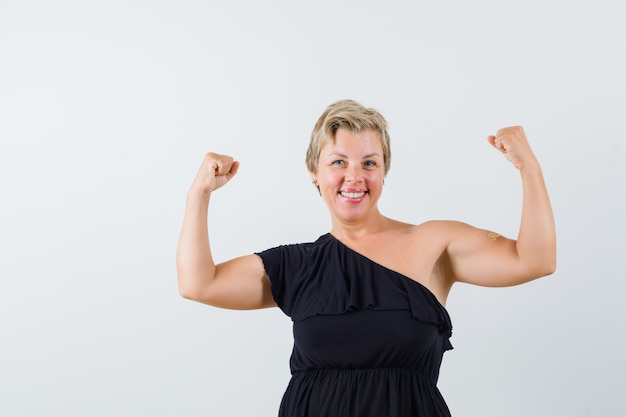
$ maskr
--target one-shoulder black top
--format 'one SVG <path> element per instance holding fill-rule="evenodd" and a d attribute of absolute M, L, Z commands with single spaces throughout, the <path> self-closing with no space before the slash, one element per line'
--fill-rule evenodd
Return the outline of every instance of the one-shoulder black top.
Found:
<path fill-rule="evenodd" d="M 259 253 L 271 282 L 271 291 L 277 304 L 293 321 L 294 346 L 290 361 L 292 377 L 282 400 L 279 417 L 447 417 L 450 413 L 436 385 L 443 353 L 452 347 L 449 341 L 452 325 L 447 311 L 427 288 L 414 280 L 374 262 L 346 246 L 330 234 L 325 234 L 315 242 L 281 246 Z"/>

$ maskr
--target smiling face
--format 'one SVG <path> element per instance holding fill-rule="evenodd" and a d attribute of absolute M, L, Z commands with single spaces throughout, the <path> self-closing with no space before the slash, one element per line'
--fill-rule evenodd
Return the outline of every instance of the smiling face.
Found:
<path fill-rule="evenodd" d="M 382 144 L 376 131 L 368 128 L 357 132 L 345 128 L 341 128 L 336 131 L 334 141 L 326 144 L 321 150 L 317 167 L 317 172 L 311 172 L 312 178 L 317 181 L 321 193 L 331 213 L 333 224 L 337 222 L 350 225 L 371 220 L 380 215 L 377 208 L 377 202 L 381 194 L 385 171 L 385 167 Z"/>

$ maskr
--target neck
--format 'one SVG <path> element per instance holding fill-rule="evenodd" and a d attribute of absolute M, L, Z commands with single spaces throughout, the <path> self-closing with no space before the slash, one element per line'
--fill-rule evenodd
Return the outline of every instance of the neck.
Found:
<path fill-rule="evenodd" d="M 391 220 L 377 212 L 366 219 L 362 219 L 357 222 L 347 222 L 337 219 L 333 219 L 331 233 L 334 237 L 340 240 L 356 240 L 368 235 L 377 233 L 385 229 Z"/>

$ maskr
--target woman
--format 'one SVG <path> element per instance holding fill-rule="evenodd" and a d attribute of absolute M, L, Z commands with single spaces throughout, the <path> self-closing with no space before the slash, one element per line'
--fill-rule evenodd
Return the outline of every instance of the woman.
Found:
<path fill-rule="evenodd" d="M 514 240 L 455 221 L 433 221 L 414 225 L 387 218 L 379 212 L 377 205 L 390 164 L 390 149 L 386 120 L 378 113 L 349 99 L 330 105 L 315 125 L 306 158 L 312 180 L 329 209 L 332 223 L 331 231 L 314 242 L 282 246 L 217 264 L 212 259 L 207 227 L 207 209 L 212 192 L 226 184 L 237 172 L 240 164 L 228 156 L 208 153 L 190 189 L 177 255 L 178 284 L 182 297 L 214 306 L 233 309 L 253 309 L 278 306 L 293 319 L 295 344 L 290 362 L 292 377 L 281 404 L 280 417 L 355 417 L 450 416 L 449 411 L 436 386 L 443 353 L 450 348 L 451 322 L 444 305 L 454 281 L 486 286 L 513 286 L 553 273 L 556 259 L 554 221 L 540 166 L 529 146 L 522 127 L 506 127 L 488 138 L 489 143 L 503 154 L 520 172 L 523 186 L 523 210 L 518 239 Z"/>

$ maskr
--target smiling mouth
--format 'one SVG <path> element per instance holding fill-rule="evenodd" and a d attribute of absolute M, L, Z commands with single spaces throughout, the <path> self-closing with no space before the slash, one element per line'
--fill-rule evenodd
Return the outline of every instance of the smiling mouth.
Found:
<path fill-rule="evenodd" d="M 363 192 L 340 192 L 340 196 L 341 195 L 346 198 L 355 199 L 357 199 L 362 197 L 367 193 Z"/>

